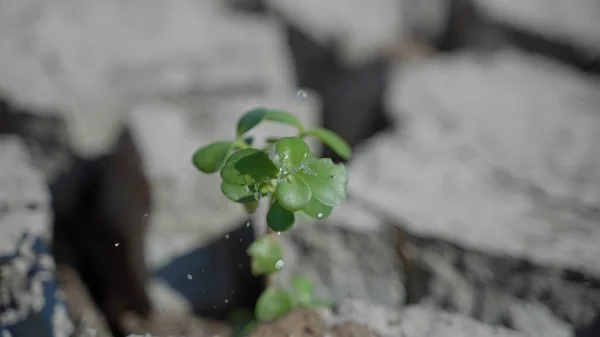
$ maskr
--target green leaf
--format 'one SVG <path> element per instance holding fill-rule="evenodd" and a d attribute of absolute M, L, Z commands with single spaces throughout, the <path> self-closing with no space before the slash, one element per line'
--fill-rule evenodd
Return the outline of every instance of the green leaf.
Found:
<path fill-rule="evenodd" d="M 281 205 L 279 201 L 275 201 L 270 207 L 266 217 L 268 227 L 272 230 L 277 232 L 281 232 L 286 231 L 292 228 L 295 221 L 295 217 L 294 213 L 287 210 Z"/>
<path fill-rule="evenodd" d="M 315 137 L 332 149 L 337 154 L 343 159 L 347 160 L 352 156 L 352 151 L 350 145 L 341 137 L 334 132 L 328 129 L 322 128 L 314 128 L 316 129 L 309 130 L 306 134 L 310 135 Z"/>
<path fill-rule="evenodd" d="M 259 184 L 268 180 L 274 179 L 278 176 L 279 170 L 269 158 L 267 154 L 262 151 L 252 148 L 237 151 L 228 158 L 220 173 L 223 180 L 229 184 L 246 186 Z"/>
<path fill-rule="evenodd" d="M 295 126 L 301 133 L 304 128 L 300 120 L 294 115 L 288 112 L 281 110 L 270 110 L 263 108 L 256 108 L 245 113 L 238 121 L 236 129 L 238 137 L 244 134 L 254 128 L 264 120 Z"/>
<path fill-rule="evenodd" d="M 314 219 L 323 219 L 328 217 L 332 213 L 333 207 L 326 205 L 322 203 L 313 196 L 310 200 L 302 209 L 307 215 Z"/>
<path fill-rule="evenodd" d="M 274 160 L 275 164 L 285 169 L 289 170 L 294 169 L 299 167 L 301 163 L 305 160 L 310 152 L 309 148 L 305 142 L 301 138 L 295 137 L 285 137 L 278 140 L 274 147 L 274 150 L 277 156 L 277 160 Z"/>
<path fill-rule="evenodd" d="M 252 259 L 251 266 L 252 272 L 255 276 L 269 274 L 273 273 L 279 270 L 280 266 L 279 261 L 283 261 L 283 251 L 280 245 L 274 238 L 268 236 L 264 236 L 252 242 L 247 251 Z"/>
<path fill-rule="evenodd" d="M 311 191 L 308 185 L 301 178 L 291 175 L 283 179 L 277 186 L 276 191 L 277 199 L 282 207 L 291 212 L 297 211 L 303 208 L 311 199 Z"/>
<path fill-rule="evenodd" d="M 309 306 L 313 300 L 313 293 L 314 289 L 313 284 L 311 280 L 305 277 L 299 276 L 294 276 L 291 281 L 294 292 L 294 298 L 297 303 L 301 306 Z"/>
<path fill-rule="evenodd" d="M 328 158 L 321 158 L 305 166 L 302 171 L 297 173 L 309 186 L 313 197 L 323 204 L 329 206 L 337 206 L 347 198 L 347 194 L 348 174 L 347 170 L 343 164 L 334 164 L 332 160 Z"/>
<path fill-rule="evenodd" d="M 222 168 L 233 148 L 233 142 L 227 141 L 219 141 L 207 145 L 197 150 L 193 155 L 192 160 L 194 165 L 201 171 L 205 173 L 212 173 L 216 172 Z"/>
<path fill-rule="evenodd" d="M 237 135 L 238 137 L 244 134 L 253 128 L 261 122 L 265 117 L 267 113 L 267 110 L 263 108 L 256 108 L 245 113 L 238 121 L 236 129 Z"/>
<path fill-rule="evenodd" d="M 250 214 L 254 214 L 258 208 L 259 204 L 259 201 L 253 201 L 245 203 L 244 204 L 244 208 L 245 208 L 247 213 Z"/>
<path fill-rule="evenodd" d="M 294 126 L 300 131 L 304 129 L 303 125 L 299 119 L 294 115 L 288 112 L 281 110 L 267 110 L 265 118 L 267 120 L 277 122 Z"/>
<path fill-rule="evenodd" d="M 261 196 L 258 192 L 256 192 L 248 186 L 235 185 L 222 181 L 221 186 L 221 191 L 229 200 L 240 203 L 248 203 L 254 201 L 259 200 Z"/>
<path fill-rule="evenodd" d="M 270 321 L 282 317 L 293 309 L 293 303 L 289 294 L 284 290 L 276 288 L 266 288 L 258 299 L 255 308 L 255 314 L 258 321 Z"/>

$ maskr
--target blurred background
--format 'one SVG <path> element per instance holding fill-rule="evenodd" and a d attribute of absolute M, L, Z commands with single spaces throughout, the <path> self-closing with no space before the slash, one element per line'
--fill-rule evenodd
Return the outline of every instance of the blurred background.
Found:
<path fill-rule="evenodd" d="M 348 200 L 324 221 L 298 223 L 292 231 L 280 234 L 285 246 L 285 265 L 275 282 L 282 282 L 299 272 L 313 279 L 319 297 L 333 304 L 333 314 L 344 312 L 347 299 L 366 305 L 366 314 L 351 318 L 376 327 L 382 336 L 438 336 L 424 331 L 443 311 L 459 324 L 444 329 L 448 335 L 471 336 L 463 324 L 476 324 L 481 337 L 504 331 L 507 336 L 600 336 L 592 331 L 600 303 L 600 0 L 1 0 L 0 5 L 0 329 L 3 337 L 121 336 L 147 332 L 155 336 L 226 336 L 230 333 L 226 323 L 235 309 L 252 309 L 265 281 L 250 274 L 247 248 L 263 218 L 249 218 L 238 204 L 231 203 L 220 193 L 218 177 L 201 174 L 191 164 L 191 154 L 205 143 L 232 138 L 237 119 L 246 111 L 259 106 L 293 112 L 308 126 L 324 126 L 337 132 L 353 146 Z M 290 129 L 266 123 L 254 132 L 259 140 L 268 135 L 285 135 Z M 404 327 L 418 318 L 428 323 L 404 335 Z M 312 142 L 313 151 L 340 160 L 330 150 Z M 409 308 L 414 315 L 399 323 L 380 313 L 402 316 Z"/>

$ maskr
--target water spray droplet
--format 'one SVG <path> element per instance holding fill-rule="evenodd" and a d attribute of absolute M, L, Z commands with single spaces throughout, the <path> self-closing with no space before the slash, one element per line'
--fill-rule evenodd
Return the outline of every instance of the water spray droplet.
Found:
<path fill-rule="evenodd" d="M 114 247 L 119 247 L 120 243 L 118 242 L 114 244 L 116 246 Z"/>
<path fill-rule="evenodd" d="M 229 234 L 226 234 L 225 237 L 225 239 L 229 239 Z"/>
<path fill-rule="evenodd" d="M 302 89 L 301 89 L 297 91 L 296 96 L 299 101 L 305 101 L 308 95 L 306 91 Z"/>
<path fill-rule="evenodd" d="M 187 274 L 187 278 L 190 280 L 193 278 L 191 274 Z"/>
<path fill-rule="evenodd" d="M 277 261 L 275 265 L 276 269 L 278 269 L 278 270 L 282 268 L 284 265 L 284 261 L 280 259 L 280 260 Z"/>

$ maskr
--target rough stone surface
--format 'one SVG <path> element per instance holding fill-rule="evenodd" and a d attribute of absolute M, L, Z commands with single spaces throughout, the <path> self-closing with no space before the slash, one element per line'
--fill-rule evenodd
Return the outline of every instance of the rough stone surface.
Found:
<path fill-rule="evenodd" d="M 600 183 L 596 178 L 600 170 L 600 151 L 596 145 L 600 140 L 600 116 L 596 108 L 600 103 L 598 83 L 546 61 L 511 51 L 505 51 L 489 56 L 463 55 L 399 70 L 397 79 L 389 90 L 389 105 L 406 124 L 402 134 L 382 137 L 376 148 L 365 149 L 362 160 L 356 162 L 354 178 L 350 185 L 351 192 L 373 201 L 405 219 L 410 229 L 425 234 L 438 236 L 492 252 L 522 257 L 544 264 L 564 267 L 568 266 L 600 276 L 597 240 L 600 233 L 597 225 L 600 220 L 594 207 L 600 202 Z"/>
<path fill-rule="evenodd" d="M 403 268 L 395 249 L 395 238 L 384 231 L 361 231 L 345 228 L 336 223 L 323 221 L 315 223 L 298 223 L 293 230 L 279 235 L 284 249 L 284 266 L 276 276 L 276 280 L 284 287 L 289 286 L 290 277 L 298 274 L 308 277 L 314 282 L 316 295 L 321 299 L 333 303 L 338 303 L 347 298 L 354 298 L 391 307 L 402 307 L 405 301 L 404 275 Z"/>
<path fill-rule="evenodd" d="M 0 141 L 0 307 L 0 332 L 4 335 L 29 335 L 59 337 L 69 336 L 73 328 L 66 311 L 61 293 L 57 291 L 57 285 L 54 278 L 55 266 L 49 247 L 50 230 L 49 195 L 42 172 L 33 167 L 24 143 L 18 138 L 13 136 L 1 136 Z"/>
<path fill-rule="evenodd" d="M 469 54 L 445 57 L 398 70 L 388 94 L 388 104 L 403 127 L 402 131 L 382 134 L 358 151 L 350 169 L 349 194 L 363 205 L 353 205 L 407 231 L 406 253 L 431 274 L 421 302 L 459 312 L 489 323 L 501 324 L 517 328 L 519 319 L 514 308 L 523 299 L 533 304 L 540 303 L 551 310 L 557 327 L 561 320 L 578 327 L 588 324 L 600 306 L 600 293 L 597 286 L 600 273 L 599 255 L 600 219 L 594 206 L 599 202 L 597 175 L 600 170 L 600 154 L 598 150 L 600 118 L 598 111 L 600 86 L 595 82 L 552 63 L 512 51 L 505 51 L 490 55 Z M 542 313 L 526 310 L 541 319 Z"/>
<path fill-rule="evenodd" d="M 334 41 L 340 49 L 340 57 L 348 65 L 359 65 L 381 55 L 394 46 L 411 38 L 412 31 L 417 30 L 423 35 L 433 36 L 439 34 L 445 22 L 447 13 L 447 2 L 443 0 L 415 1 L 381 0 L 366 3 L 359 0 L 334 2 L 336 1 L 302 0 L 265 0 L 266 6 L 272 9 L 288 23 L 300 29 L 314 40 L 326 46 Z"/>
<path fill-rule="evenodd" d="M 2 235 L 0 235 L 0 255 L 7 255 L 14 254 L 21 238 L 24 233 L 47 240 L 50 238 L 49 193 L 43 177 L 38 170 L 32 167 L 30 158 L 24 143 L 16 136 L 1 136 L 0 141 L 0 218 Z"/>
<path fill-rule="evenodd" d="M 501 327 L 487 325 L 462 316 L 418 306 L 408 306 L 401 310 L 390 309 L 383 306 L 378 306 L 355 300 L 347 300 L 339 306 L 334 314 L 325 320 L 329 323 L 349 322 L 361 323 L 369 326 L 379 333 L 382 337 L 402 336 L 413 337 L 466 337 L 470 336 L 491 337 L 523 337 L 527 335 Z"/>
<path fill-rule="evenodd" d="M 107 151 L 114 141 L 121 118 L 137 95 L 153 95 L 155 90 L 172 93 L 188 89 L 190 81 L 198 84 L 194 89 L 201 92 L 205 83 L 213 84 L 212 90 L 231 90 L 218 84 L 235 82 L 239 90 L 253 91 L 276 90 L 283 92 L 291 91 L 289 73 L 276 24 L 266 19 L 259 19 L 225 12 L 220 1 L 194 1 L 188 0 L 166 3 L 159 1 L 89 1 L 57 0 L 49 1 L 27 0 L 14 3 L 2 2 L 0 9 L 0 93 L 29 110 L 67 116 L 72 146 L 80 154 L 90 156 Z"/>
<path fill-rule="evenodd" d="M 597 19 L 600 14 L 600 2 L 593 0 L 587 0 L 570 2 L 562 1 L 532 0 L 506 0 L 502 1 L 488 0 L 475 0 L 474 2 L 483 10 L 485 14 L 496 20 L 521 29 L 539 34 L 548 38 L 572 44 L 592 55 L 600 56 L 600 24 Z"/>

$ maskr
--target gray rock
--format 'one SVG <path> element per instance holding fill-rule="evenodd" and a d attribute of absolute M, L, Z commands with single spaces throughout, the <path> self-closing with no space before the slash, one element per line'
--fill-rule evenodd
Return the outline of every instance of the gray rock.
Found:
<path fill-rule="evenodd" d="M 569 337 L 574 336 L 573 328 L 563 322 L 557 321 L 553 314 L 545 307 L 541 305 L 532 303 L 515 303 L 512 308 L 513 313 L 512 315 L 516 329 L 523 332 L 529 336 L 534 337 Z"/>
<path fill-rule="evenodd" d="M 21 139 L 13 136 L 1 136 L 0 141 L 0 308 L 0 325 L 4 334 L 17 333 L 63 337 L 69 336 L 74 329 L 62 300 L 62 295 L 56 289 L 56 282 L 54 278 L 55 266 L 53 258 L 49 250 L 50 238 L 50 222 L 49 195 L 42 172 L 33 167 L 25 146 Z"/>
<path fill-rule="evenodd" d="M 340 306 L 335 314 L 329 317 L 329 321 L 337 322 L 352 321 L 369 325 L 380 333 L 382 337 L 402 336 L 419 337 L 434 337 L 441 336 L 464 337 L 477 336 L 484 337 L 488 336 L 501 337 L 523 337 L 527 335 L 501 327 L 487 325 L 459 315 L 451 314 L 437 310 L 433 310 L 419 306 L 409 306 L 401 310 L 390 309 L 383 306 L 378 306 L 355 300 L 347 300 Z"/>
<path fill-rule="evenodd" d="M 338 2 L 330 1 L 325 2 L 316 0 L 264 0 L 265 4 L 283 18 L 285 22 L 297 27 L 314 40 L 324 45 L 334 41 L 339 48 L 341 60 L 346 64 L 352 66 L 358 66 L 386 53 L 399 44 L 410 42 L 413 32 L 417 31 L 423 37 L 434 37 L 440 34 L 447 19 L 448 1 L 442 0 L 417 1 L 405 0 L 380 0 L 367 3 L 360 1 L 342 1 Z"/>
<path fill-rule="evenodd" d="M 600 12 L 600 3 L 594 0 L 587 0 L 570 2 L 556 1 L 530 0 L 523 1 L 519 0 L 498 1 L 490 0 L 477 0 L 473 2 L 479 6 L 486 15 L 498 21 L 520 29 L 538 34 L 550 39 L 557 40 L 570 44 L 585 51 L 591 56 L 600 54 L 600 24 L 597 19 Z"/>
<path fill-rule="evenodd" d="M 404 128 L 400 131 L 382 134 L 357 151 L 354 162 L 350 166 L 349 207 L 379 217 L 381 222 L 396 225 L 407 233 L 406 254 L 430 276 L 412 282 L 428 284 L 421 294 L 407 294 L 418 297 L 423 304 L 461 313 L 485 322 L 518 328 L 514 306 L 521 300 L 542 304 L 552 311 L 555 328 L 562 325 L 561 320 L 580 328 L 591 321 L 592 313 L 600 309 L 600 293 L 596 285 L 600 277 L 599 253 L 600 218 L 594 208 L 600 200 L 597 177 L 600 170 L 600 154 L 595 146 L 599 141 L 600 116 L 598 112 L 600 86 L 595 82 L 552 63 L 512 51 L 505 51 L 485 56 L 470 54 L 447 57 L 398 69 L 388 94 L 388 105 Z"/>
<path fill-rule="evenodd" d="M 210 90 L 209 95 L 217 96 L 225 90 L 231 90 L 231 83 L 235 83 L 238 90 L 249 92 L 278 92 L 293 95 L 293 91 L 282 37 L 274 22 L 225 12 L 221 1 L 181 1 L 166 4 L 160 1 L 133 1 L 126 3 L 112 0 L 99 3 L 94 1 L 55 0 L 51 1 L 27 0 L 19 3 L 0 3 L 0 93 L 28 110 L 67 117 L 72 147 L 81 155 L 92 156 L 107 152 L 115 141 L 124 113 L 142 96 L 151 96 L 158 92 L 175 94 L 190 89 L 190 83 L 195 83 L 194 91 Z"/>
<path fill-rule="evenodd" d="M 31 159 L 22 140 L 15 136 L 1 136 L 0 141 L 0 228 L 2 235 L 0 235 L 0 255 L 14 254 L 22 234 L 28 233 L 33 236 L 42 238 L 47 241 L 50 239 L 50 218 L 49 193 L 42 174 L 31 165 Z"/>
<path fill-rule="evenodd" d="M 316 295 L 319 299 L 333 303 L 339 303 L 348 298 L 353 298 L 390 307 L 402 307 L 405 302 L 404 273 L 401 262 L 396 254 L 394 237 L 389 235 L 387 231 L 363 231 L 345 228 L 330 222 L 298 223 L 293 230 L 281 234 L 279 238 L 284 249 L 284 266 L 274 278 L 282 287 L 289 287 L 290 278 L 295 275 L 302 275 L 314 282 Z"/>

